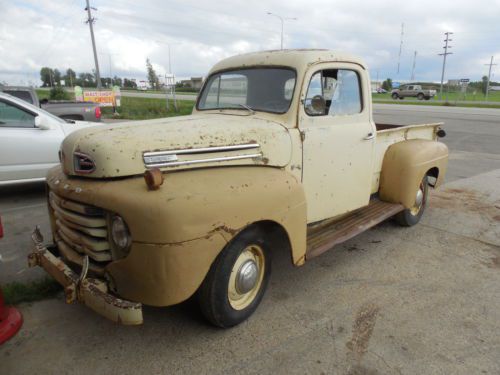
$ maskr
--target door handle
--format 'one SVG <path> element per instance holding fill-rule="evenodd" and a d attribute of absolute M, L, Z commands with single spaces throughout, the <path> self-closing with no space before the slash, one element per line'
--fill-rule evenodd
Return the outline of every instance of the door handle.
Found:
<path fill-rule="evenodd" d="M 374 139 L 375 136 L 373 132 L 371 132 L 367 134 L 368 135 L 363 138 L 365 140 L 369 140 Z"/>

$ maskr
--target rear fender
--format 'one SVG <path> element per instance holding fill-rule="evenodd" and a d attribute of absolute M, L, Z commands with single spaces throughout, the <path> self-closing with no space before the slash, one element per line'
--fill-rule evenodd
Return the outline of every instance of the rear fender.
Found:
<path fill-rule="evenodd" d="M 381 174 L 379 194 L 380 199 L 384 201 L 403 204 L 407 209 L 414 205 L 416 192 L 423 177 L 427 174 L 437 177 L 434 187 L 438 187 L 444 180 L 447 167 L 448 157 L 448 149 L 446 145 L 440 142 L 430 140 L 414 139 L 395 143 L 388 148 L 384 156 Z"/>

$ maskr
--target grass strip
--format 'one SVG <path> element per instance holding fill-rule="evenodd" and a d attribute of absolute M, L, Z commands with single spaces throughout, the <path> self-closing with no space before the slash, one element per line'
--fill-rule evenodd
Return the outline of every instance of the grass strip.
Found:
<path fill-rule="evenodd" d="M 167 112 L 166 103 L 166 99 L 154 98 L 126 97 L 121 97 L 121 106 L 117 108 L 118 115 L 113 115 L 112 108 L 108 107 L 102 107 L 103 118 L 127 119 L 134 120 L 142 120 L 167 117 L 181 116 L 191 114 L 194 105 L 194 101 L 177 100 L 178 109 L 177 113 L 174 109 L 173 100 L 169 100 L 169 109 Z"/>
<path fill-rule="evenodd" d="M 13 282 L 2 285 L 2 290 L 4 295 L 5 303 L 8 305 L 16 305 L 25 302 L 32 302 L 49 298 L 54 296 L 63 290 L 62 286 L 53 279 L 46 276 L 45 278 L 27 283 Z"/>

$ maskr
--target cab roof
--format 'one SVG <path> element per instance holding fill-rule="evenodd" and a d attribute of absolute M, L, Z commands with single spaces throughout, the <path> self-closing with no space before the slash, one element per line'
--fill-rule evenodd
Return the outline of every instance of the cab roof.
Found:
<path fill-rule="evenodd" d="M 349 62 L 357 64 L 366 69 L 365 63 L 358 57 L 345 53 L 324 49 L 286 49 L 284 50 L 273 50 L 256 52 L 238 55 L 224 59 L 218 63 L 211 69 L 210 74 L 217 71 L 221 71 L 239 67 L 252 66 L 282 66 L 291 67 L 300 72 L 304 71 L 309 65 L 321 62 Z"/>

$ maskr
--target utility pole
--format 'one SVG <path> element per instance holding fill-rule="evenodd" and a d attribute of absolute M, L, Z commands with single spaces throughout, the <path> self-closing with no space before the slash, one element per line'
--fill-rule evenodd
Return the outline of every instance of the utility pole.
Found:
<path fill-rule="evenodd" d="M 413 62 L 412 71 L 410 80 L 413 81 L 415 80 L 415 69 L 416 65 L 417 51 L 414 51 L 414 55 Z"/>
<path fill-rule="evenodd" d="M 297 18 L 293 18 L 283 17 L 279 15 L 275 14 L 271 12 L 267 12 L 268 15 L 274 16 L 280 19 L 281 23 L 281 48 L 279 49 L 283 50 L 283 46 L 284 42 L 283 43 L 284 31 L 284 21 L 287 20 L 297 20 Z"/>
<path fill-rule="evenodd" d="M 443 56 L 443 61 L 442 72 L 440 88 L 440 100 L 442 100 L 443 83 L 444 79 L 447 55 L 453 54 L 452 52 L 448 52 L 448 48 L 453 48 L 447 44 L 453 40 L 448 38 L 454 33 L 450 32 L 445 32 L 445 41 L 444 39 L 445 44 L 444 48 L 445 52 L 441 54 L 439 54 L 439 56 Z"/>
<path fill-rule="evenodd" d="M 401 26 L 401 32 L 400 47 L 398 56 L 398 60 L 397 73 L 398 75 L 400 71 L 400 62 L 402 51 L 403 46 L 404 28 L 404 23 L 402 23 Z"/>
<path fill-rule="evenodd" d="M 101 83 L 99 67 L 97 53 L 95 40 L 93 28 L 93 24 L 96 20 L 92 17 L 91 10 L 91 9 L 96 10 L 98 9 L 94 8 L 90 8 L 89 0 L 86 0 L 86 5 L 87 5 L 85 9 L 87 11 L 88 17 L 87 21 L 85 22 L 89 24 L 90 31 L 93 50 L 95 65 L 96 72 L 97 88 L 100 90 L 102 87 Z"/>
<path fill-rule="evenodd" d="M 488 66 L 489 65 L 489 70 L 487 82 L 486 91 L 485 101 L 489 100 L 488 99 L 489 91 L 489 87 L 491 75 L 492 66 L 494 66 L 499 65 L 493 63 L 494 56 L 491 56 L 490 64 L 483 64 Z"/>

